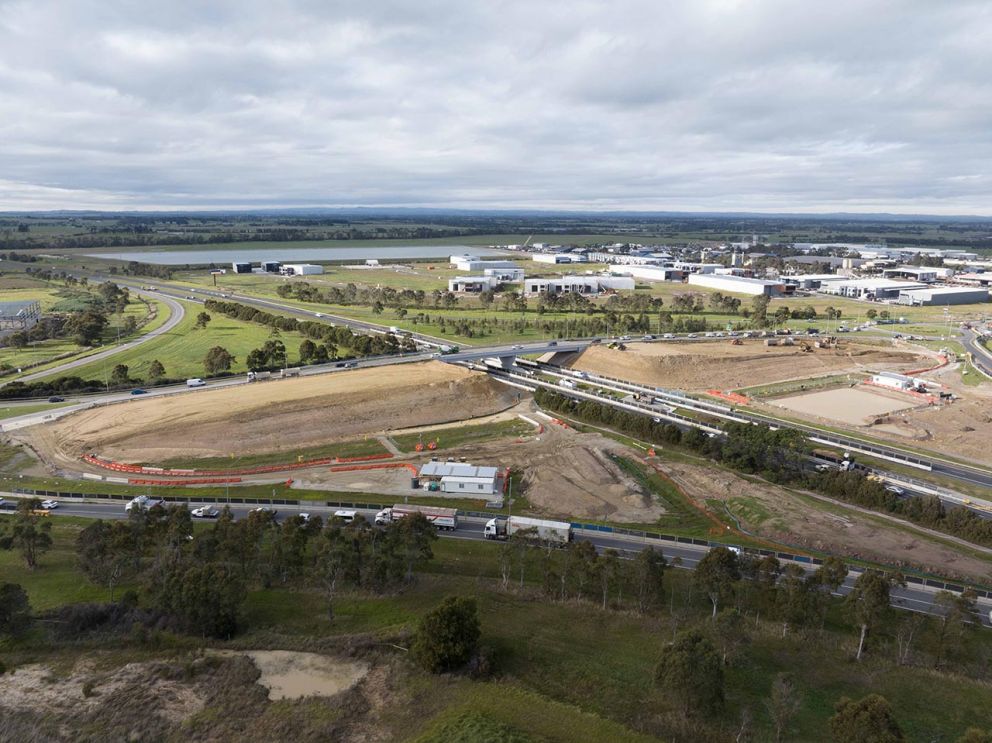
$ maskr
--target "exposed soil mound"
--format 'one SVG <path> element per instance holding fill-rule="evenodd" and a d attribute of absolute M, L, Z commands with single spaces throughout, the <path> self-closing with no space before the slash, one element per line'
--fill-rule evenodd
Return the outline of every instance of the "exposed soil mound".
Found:
<path fill-rule="evenodd" d="M 710 343 L 637 343 L 629 345 L 626 351 L 613 350 L 602 346 L 590 346 L 574 364 L 573 368 L 647 384 L 693 390 L 716 388 L 726 390 L 839 373 L 872 369 L 904 370 L 916 368 L 927 363 L 917 354 L 878 347 L 843 342 L 837 349 L 818 349 L 810 353 L 803 352 L 798 346 L 764 346 L 760 341 L 750 341 L 738 346 L 721 341 Z"/>
<path fill-rule="evenodd" d="M 176 458 L 219 457 L 277 451 L 290 451 L 389 429 L 426 425 L 496 413 L 517 401 L 516 391 L 491 381 L 487 376 L 439 362 L 378 367 L 218 390 L 205 390 L 168 397 L 136 401 L 80 412 L 48 426 L 35 427 L 25 432 L 42 455 L 73 462 L 86 451 L 120 461 L 155 462 Z"/>

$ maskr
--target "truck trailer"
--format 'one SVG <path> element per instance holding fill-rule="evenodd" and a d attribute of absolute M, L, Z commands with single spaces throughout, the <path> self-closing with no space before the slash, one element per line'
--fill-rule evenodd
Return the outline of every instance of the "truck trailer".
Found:
<path fill-rule="evenodd" d="M 539 539 L 564 545 L 573 540 L 573 531 L 570 523 L 516 516 L 511 516 L 504 520 L 497 518 L 489 519 L 484 528 L 484 535 L 486 539 L 501 540 L 507 539 L 517 532 L 528 529 L 535 529 L 536 537 Z"/>
<path fill-rule="evenodd" d="M 390 508 L 386 508 L 378 512 L 375 517 L 375 523 L 380 525 L 387 524 L 409 515 L 421 514 L 439 529 L 444 530 L 455 530 L 458 525 L 458 509 L 419 505 L 397 504 Z"/>

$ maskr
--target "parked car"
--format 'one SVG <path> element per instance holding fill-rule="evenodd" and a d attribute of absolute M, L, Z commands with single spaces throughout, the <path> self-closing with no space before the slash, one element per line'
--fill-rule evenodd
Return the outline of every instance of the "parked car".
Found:
<path fill-rule="evenodd" d="M 148 394 L 146 390 L 139 388 L 135 388 L 137 389 L 134 389 L 129 393 L 133 396 Z"/>
<path fill-rule="evenodd" d="M 39 507 L 43 510 L 50 510 L 58 508 L 59 504 L 58 501 L 52 499 L 42 500 Z"/>
<path fill-rule="evenodd" d="M 196 518 L 216 518 L 220 515 L 220 511 L 213 506 L 202 506 L 192 510 L 191 515 Z"/>
<path fill-rule="evenodd" d="M 59 396 L 52 396 L 48 398 L 48 402 L 51 403 L 55 403 L 64 402 L 66 398 Z"/>
<path fill-rule="evenodd" d="M 7 508 L 9 504 L 8 503 L 4 498 L 0 498 L 0 508 Z"/>

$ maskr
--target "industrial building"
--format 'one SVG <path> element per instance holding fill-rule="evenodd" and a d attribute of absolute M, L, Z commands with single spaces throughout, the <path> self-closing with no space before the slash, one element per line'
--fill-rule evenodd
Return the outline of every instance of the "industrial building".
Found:
<path fill-rule="evenodd" d="M 422 483 L 439 482 L 441 492 L 469 496 L 490 496 L 502 493 L 504 485 L 504 475 L 498 468 L 490 466 L 479 466 L 463 463 L 430 461 L 422 465 L 419 476 Z"/>
<path fill-rule="evenodd" d="M 670 267 L 681 270 L 688 274 L 712 274 L 724 267 L 721 263 L 694 262 L 686 261 L 673 261 Z"/>
<path fill-rule="evenodd" d="M 989 288 L 975 287 L 929 287 L 929 288 L 901 291 L 898 296 L 897 301 L 901 304 L 919 306 L 941 306 L 989 302 Z"/>
<path fill-rule="evenodd" d="M 573 293 L 587 295 L 594 295 L 606 291 L 635 290 L 635 283 L 633 278 L 622 276 L 567 276 L 557 279 L 536 278 L 526 279 L 524 283 L 526 294 L 537 294 L 542 293 L 552 294 Z"/>
<path fill-rule="evenodd" d="M 882 278 L 863 278 L 830 283 L 823 286 L 821 290 L 825 293 L 856 299 L 872 299 L 876 300 L 889 299 L 895 299 L 899 296 L 900 292 L 926 288 L 926 284 Z"/>
<path fill-rule="evenodd" d="M 282 263 L 278 261 L 263 261 L 261 265 L 263 272 L 268 273 L 281 273 Z"/>
<path fill-rule="evenodd" d="M 282 267 L 282 271 L 288 275 L 316 275 L 321 274 L 325 271 L 322 266 L 314 264 L 284 264 Z"/>
<path fill-rule="evenodd" d="M 847 280 L 845 276 L 833 274 L 804 274 L 798 275 L 781 276 L 781 281 L 804 291 L 815 291 L 821 289 L 828 284 Z"/>
<path fill-rule="evenodd" d="M 872 375 L 870 383 L 879 386 L 904 391 L 925 391 L 931 383 L 930 381 L 922 378 L 911 377 L 893 372 L 888 372 L 884 371 Z"/>
<path fill-rule="evenodd" d="M 28 300 L 26 301 L 0 302 L 0 334 L 19 331 L 27 330 L 34 326 L 41 318 L 41 310 L 39 301 Z"/>
<path fill-rule="evenodd" d="M 954 273 L 952 269 L 948 269 L 933 267 L 898 266 L 882 270 L 882 276 L 886 278 L 900 278 L 909 279 L 924 283 L 932 283 L 940 279 L 948 278 Z"/>
<path fill-rule="evenodd" d="M 499 285 L 499 280 L 489 276 L 460 276 L 449 279 L 448 286 L 448 291 L 456 293 L 478 293 L 492 289 Z"/>
<path fill-rule="evenodd" d="M 507 260 L 484 260 L 472 255 L 465 254 L 461 256 L 450 255 L 450 262 L 457 270 L 469 272 L 483 271 L 488 268 L 516 268 L 517 264 L 513 261 Z"/>
<path fill-rule="evenodd" d="M 688 284 L 727 292 L 769 297 L 780 296 L 791 291 L 791 287 L 786 286 L 782 281 L 776 281 L 742 277 L 737 276 L 694 273 L 689 275 Z"/>
<path fill-rule="evenodd" d="M 667 254 L 616 253 L 597 251 L 587 253 L 587 258 L 589 262 L 614 264 L 621 265 L 652 265 L 659 264 L 665 260 L 670 260 L 671 256 Z"/>
<path fill-rule="evenodd" d="M 610 266 L 610 272 L 615 274 L 631 276 L 649 281 L 683 281 L 686 272 L 681 269 L 651 265 L 624 265 L 622 266 Z"/>
<path fill-rule="evenodd" d="M 499 283 L 518 283 L 524 281 L 525 272 L 523 268 L 486 268 L 483 272 L 484 276 L 494 279 Z"/>
<path fill-rule="evenodd" d="M 232 268 L 233 272 L 237 274 L 250 274 L 252 271 L 252 264 L 249 262 L 232 262 Z"/>
<path fill-rule="evenodd" d="M 957 282 L 973 286 L 983 286 L 988 287 L 992 282 L 992 272 L 987 273 L 970 273 L 958 274 L 953 279 Z"/>
<path fill-rule="evenodd" d="M 585 254 L 577 253 L 536 253 L 531 256 L 532 260 L 536 262 L 552 264 L 560 264 L 583 263 L 588 262 Z"/>

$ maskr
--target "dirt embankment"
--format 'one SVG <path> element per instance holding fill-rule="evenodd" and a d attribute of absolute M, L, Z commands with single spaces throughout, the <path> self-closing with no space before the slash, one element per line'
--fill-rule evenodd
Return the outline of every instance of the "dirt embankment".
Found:
<path fill-rule="evenodd" d="M 202 391 L 126 403 L 80 412 L 50 425 L 25 429 L 25 436 L 46 459 L 77 462 L 80 455 L 91 451 L 119 461 L 154 462 L 177 458 L 218 457 L 277 451 L 292 451 L 385 430 L 465 419 L 494 413 L 516 403 L 518 392 L 491 381 L 488 377 L 448 364 L 429 362 L 366 369 L 287 380 L 257 383 L 251 386 Z"/>
<path fill-rule="evenodd" d="M 733 389 L 848 372 L 874 370 L 908 370 L 927 364 L 926 360 L 916 354 L 875 346 L 844 342 L 836 349 L 818 349 L 807 354 L 798 347 L 765 346 L 759 341 L 748 341 L 738 347 L 725 340 L 719 342 L 675 343 L 631 343 L 625 352 L 601 346 L 590 346 L 574 364 L 573 368 L 647 384 L 692 390 L 719 389 Z"/>
<path fill-rule="evenodd" d="M 896 526 L 887 526 L 852 511 L 834 513 L 811 505 L 786 489 L 765 483 L 757 483 L 718 468 L 691 464 L 662 462 L 658 465 L 688 496 L 700 502 L 715 498 L 725 503 L 748 531 L 771 540 L 816 550 L 964 578 L 987 580 L 992 562 L 971 555 Z"/>

